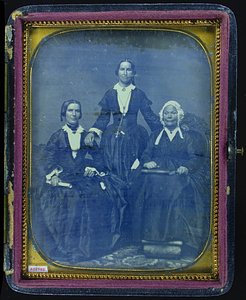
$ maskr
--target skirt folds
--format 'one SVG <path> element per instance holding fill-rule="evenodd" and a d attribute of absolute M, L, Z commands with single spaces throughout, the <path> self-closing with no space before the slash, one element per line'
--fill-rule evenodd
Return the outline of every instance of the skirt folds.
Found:
<path fill-rule="evenodd" d="M 126 130 L 120 130 L 117 135 L 118 126 L 113 125 L 109 125 L 103 136 L 101 144 L 103 150 L 105 163 L 107 168 L 115 174 L 121 179 L 127 182 L 129 181 L 129 177 L 131 172 L 131 168 L 136 159 L 140 159 L 141 156 L 146 147 L 148 138 L 148 134 L 146 130 L 143 126 L 139 125 L 135 125 L 130 128 Z"/>

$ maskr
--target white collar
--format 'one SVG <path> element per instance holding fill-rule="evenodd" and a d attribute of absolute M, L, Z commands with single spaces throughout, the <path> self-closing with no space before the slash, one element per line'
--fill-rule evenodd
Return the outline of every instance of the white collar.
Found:
<path fill-rule="evenodd" d="M 118 83 L 114 85 L 113 89 L 117 90 L 118 92 L 127 91 L 129 92 L 130 91 L 135 89 L 136 87 L 132 84 L 130 84 L 130 85 L 126 87 L 122 87 L 119 83 L 118 81 Z"/>
<path fill-rule="evenodd" d="M 69 143 L 72 151 L 72 155 L 74 159 L 76 158 L 77 154 L 77 152 L 80 148 L 81 134 L 84 130 L 79 124 L 78 129 L 77 127 L 76 131 L 73 131 L 66 123 L 62 128 L 66 133 L 67 131 Z"/>
<path fill-rule="evenodd" d="M 175 129 L 171 131 L 166 127 L 164 127 L 164 129 L 166 132 L 171 142 L 175 136 L 177 132 L 179 132 L 180 138 L 183 139 L 184 139 L 182 132 L 180 128 L 181 127 L 176 127 Z"/>
<path fill-rule="evenodd" d="M 80 133 L 81 133 L 86 130 L 80 125 L 78 127 L 75 132 L 66 124 L 61 128 L 64 130 L 64 131 L 70 134 L 71 133 L 75 134 Z"/>
<path fill-rule="evenodd" d="M 124 87 L 120 86 L 120 85 L 118 82 L 114 87 L 114 88 L 117 92 L 117 97 L 120 110 L 121 113 L 125 116 L 128 111 L 130 99 L 131 99 L 131 93 L 135 88 L 136 87 L 132 84 L 128 85 L 130 86 Z"/>
<path fill-rule="evenodd" d="M 171 131 L 166 127 L 164 127 L 162 131 L 161 131 L 156 139 L 155 144 L 156 145 L 158 145 L 162 136 L 162 135 L 164 131 L 166 132 L 168 137 L 171 142 L 175 136 L 177 132 L 179 132 L 180 138 L 183 139 L 184 139 L 182 132 L 180 128 L 181 127 L 177 127 L 172 131 Z"/>

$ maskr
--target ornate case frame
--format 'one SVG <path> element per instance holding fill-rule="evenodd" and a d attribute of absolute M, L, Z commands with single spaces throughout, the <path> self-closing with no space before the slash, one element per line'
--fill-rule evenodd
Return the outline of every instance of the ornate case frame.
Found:
<path fill-rule="evenodd" d="M 98 12 L 98 6 L 61 6 L 36 6 L 24 7 L 17 11 L 13 12 L 6 27 L 6 88 L 8 97 L 6 107 L 7 111 L 6 188 L 8 192 L 6 207 L 7 229 L 5 251 L 5 271 L 7 279 L 13 289 L 22 292 L 48 294 L 59 294 L 148 295 L 206 295 L 218 295 L 228 290 L 232 281 L 233 268 L 232 259 L 233 255 L 234 197 L 234 176 L 227 178 L 228 170 L 234 171 L 235 161 L 235 152 L 227 153 L 227 145 L 231 149 L 236 149 L 235 132 L 236 94 L 235 90 L 236 72 L 236 28 L 234 15 L 230 10 L 222 6 L 204 5 L 129 5 L 101 6 Z M 209 136 L 210 142 L 211 203 L 210 220 L 210 236 L 203 251 L 193 263 L 184 267 L 139 269 L 134 267 L 112 269 L 105 267 L 90 267 L 62 266 L 51 261 L 46 256 L 42 257 L 30 238 L 32 211 L 30 207 L 32 203 L 29 196 L 32 177 L 32 159 L 33 109 L 35 102 L 32 97 L 33 61 L 45 41 L 51 36 L 72 31 L 82 32 L 91 31 L 117 32 L 132 31 L 139 33 L 148 31 L 157 32 L 180 32 L 193 38 L 203 50 L 209 62 L 211 79 L 210 130 Z M 11 164 L 14 160 L 14 170 Z M 10 132 L 14 128 L 14 135 Z M 14 177 L 10 177 L 14 171 Z"/>

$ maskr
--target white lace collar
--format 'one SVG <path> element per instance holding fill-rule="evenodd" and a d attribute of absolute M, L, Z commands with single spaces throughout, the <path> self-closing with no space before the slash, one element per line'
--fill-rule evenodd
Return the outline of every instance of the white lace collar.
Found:
<path fill-rule="evenodd" d="M 117 92 L 117 98 L 120 110 L 121 113 L 125 116 L 128 111 L 130 101 L 131 97 L 131 93 L 135 88 L 136 87 L 132 84 L 128 85 L 130 86 L 124 87 L 120 86 L 120 85 L 118 82 L 114 87 L 114 88 Z"/>
<path fill-rule="evenodd" d="M 162 136 L 162 135 L 164 131 L 166 132 L 168 137 L 171 142 L 177 133 L 178 132 L 180 136 L 181 139 L 184 139 L 182 132 L 180 128 L 181 127 L 177 127 L 172 131 L 171 131 L 166 127 L 164 127 L 162 131 L 160 133 L 156 139 L 155 144 L 156 145 L 158 145 Z"/>
<path fill-rule="evenodd" d="M 74 134 L 78 133 L 82 133 L 82 132 L 86 130 L 80 125 L 77 127 L 76 131 L 72 130 L 66 123 L 62 128 L 65 132 Z"/>
<path fill-rule="evenodd" d="M 83 127 L 79 125 L 75 132 L 66 124 L 61 128 L 66 132 L 67 132 L 68 136 L 69 143 L 72 151 L 72 155 L 74 159 L 75 159 L 77 155 L 77 152 L 80 148 L 81 134 L 84 130 L 85 131 Z"/>
<path fill-rule="evenodd" d="M 118 83 L 114 85 L 113 89 L 117 90 L 119 92 L 126 91 L 130 92 L 130 91 L 135 89 L 136 88 L 135 85 L 131 84 L 130 85 L 126 87 L 122 87 L 119 83 L 118 81 Z"/>

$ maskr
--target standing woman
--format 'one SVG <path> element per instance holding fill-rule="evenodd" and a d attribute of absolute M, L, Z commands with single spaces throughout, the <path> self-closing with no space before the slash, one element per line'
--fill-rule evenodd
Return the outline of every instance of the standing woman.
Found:
<path fill-rule="evenodd" d="M 46 172 L 46 181 L 43 186 L 41 193 L 41 206 L 45 222 L 53 239 L 52 245 L 45 245 L 45 247 L 41 248 L 46 256 L 55 261 L 77 262 L 95 257 L 99 257 L 108 252 L 114 247 L 120 235 L 120 229 L 122 210 L 124 210 L 125 201 L 120 195 L 119 189 L 114 188 L 107 177 L 103 172 L 103 165 L 100 151 L 95 142 L 90 146 L 85 145 L 84 140 L 87 133 L 79 124 L 79 120 L 82 116 L 80 101 L 72 100 L 68 100 L 63 103 L 61 110 L 61 120 L 65 119 L 65 125 L 53 134 L 47 144 L 44 150 L 44 168 Z M 85 158 L 87 153 L 91 155 L 93 160 Z"/>
<path fill-rule="evenodd" d="M 96 135 L 102 137 L 101 146 L 103 150 L 106 167 L 124 181 L 128 182 L 131 169 L 137 167 L 141 156 L 147 144 L 148 134 L 146 130 L 143 126 L 137 124 L 137 120 L 138 112 L 141 111 L 142 115 L 152 131 L 161 125 L 158 117 L 153 112 L 150 107 L 152 103 L 146 96 L 144 92 L 137 88 L 134 83 L 134 77 L 136 73 L 134 64 L 129 59 L 122 59 L 119 63 L 116 69 L 115 73 L 119 81 L 112 89 L 108 90 L 102 99 L 99 103 L 101 107 L 101 113 L 86 137 L 84 142 L 88 145 L 92 145 Z M 108 126 L 112 114 L 113 118 L 113 124 Z"/>

